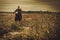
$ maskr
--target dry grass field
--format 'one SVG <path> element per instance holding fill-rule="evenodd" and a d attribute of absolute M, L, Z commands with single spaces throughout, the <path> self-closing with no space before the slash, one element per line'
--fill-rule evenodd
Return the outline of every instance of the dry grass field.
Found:
<path fill-rule="evenodd" d="M 56 20 L 57 22 L 56 18 L 56 14 L 44 14 L 40 13 L 42 14 L 37 13 L 33 13 L 29 14 L 31 13 L 27 14 L 29 13 L 22 14 L 22 20 L 20 21 L 16 21 L 14 20 L 15 16 L 15 14 L 10 13 L 12 14 L 8 13 L 4 13 L 2 14 L 1 12 L 0 17 L 0 29 L 8 31 L 8 33 L 4 34 L 0 39 L 1 40 L 56 40 L 57 36 L 56 38 L 57 34 L 56 36 L 56 27 L 57 29 Z"/>

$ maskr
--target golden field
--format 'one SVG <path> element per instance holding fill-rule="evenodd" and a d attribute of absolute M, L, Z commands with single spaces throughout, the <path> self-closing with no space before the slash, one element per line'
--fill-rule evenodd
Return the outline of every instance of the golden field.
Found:
<path fill-rule="evenodd" d="M 56 40 L 57 36 L 56 32 L 57 30 L 57 23 L 56 25 L 57 21 L 57 14 L 50 14 L 46 13 L 48 14 L 36 13 L 23 13 L 22 16 L 22 20 L 20 21 L 16 21 L 14 20 L 15 16 L 15 14 L 11 13 L 1 13 L 0 16 L 0 27 L 4 29 L 3 30 L 11 31 L 6 34 L 4 34 L 2 38 L 0 38 L 2 40 Z"/>

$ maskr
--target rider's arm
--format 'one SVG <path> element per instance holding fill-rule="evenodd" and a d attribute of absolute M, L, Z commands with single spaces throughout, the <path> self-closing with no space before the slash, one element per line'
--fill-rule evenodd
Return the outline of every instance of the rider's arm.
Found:
<path fill-rule="evenodd" d="M 17 10 L 16 10 L 12 13 L 16 13 Z"/>

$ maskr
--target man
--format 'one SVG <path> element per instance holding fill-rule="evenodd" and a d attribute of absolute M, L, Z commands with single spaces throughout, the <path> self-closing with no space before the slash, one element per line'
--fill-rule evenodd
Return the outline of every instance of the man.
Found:
<path fill-rule="evenodd" d="M 21 13 L 22 11 L 18 5 L 18 8 L 14 11 L 15 15 L 15 21 L 21 21 L 22 19 L 22 14 Z"/>

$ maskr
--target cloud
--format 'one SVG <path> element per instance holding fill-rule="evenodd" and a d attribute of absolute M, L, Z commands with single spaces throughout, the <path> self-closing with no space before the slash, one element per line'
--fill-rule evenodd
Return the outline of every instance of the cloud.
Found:
<path fill-rule="evenodd" d="M 59 11 L 60 11 L 60 0 L 34 0 L 37 1 L 40 5 L 40 1 L 41 2 L 46 5 L 51 6 L 52 6 L 54 10 Z"/>
<path fill-rule="evenodd" d="M 6 11 L 10 11 L 11 10 L 12 11 L 15 10 L 18 5 L 20 5 L 23 11 L 24 10 L 33 10 L 37 11 L 42 10 L 55 11 L 60 11 L 60 0 L 0 0 L 0 12 L 2 10 Z M 12 10 L 12 9 L 13 9 L 14 10 Z"/>

